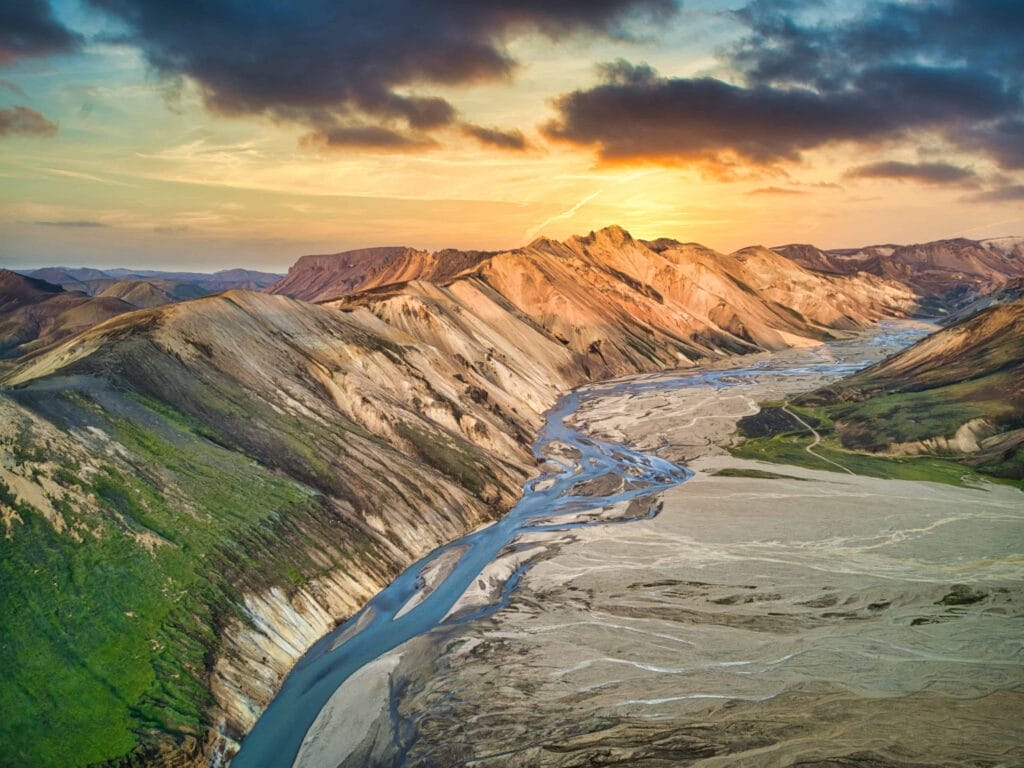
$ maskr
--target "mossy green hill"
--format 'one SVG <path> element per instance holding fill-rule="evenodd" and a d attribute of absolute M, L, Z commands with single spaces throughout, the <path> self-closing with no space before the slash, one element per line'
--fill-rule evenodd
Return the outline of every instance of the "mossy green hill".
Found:
<path fill-rule="evenodd" d="M 5 682 L 0 688 L 0 742 L 11 765 L 75 766 L 127 759 L 146 763 L 162 750 L 199 755 L 211 729 L 239 738 L 299 652 L 340 619 L 350 614 L 417 556 L 498 514 L 513 501 L 533 461 L 526 446 L 513 436 L 528 432 L 539 415 L 486 377 L 460 372 L 485 399 L 399 335 L 363 328 L 369 317 L 319 308 L 281 297 L 236 293 L 119 317 L 16 370 L 0 398 L 0 513 L 0 662 Z M 294 635 L 267 633 L 259 624 L 267 610 L 294 612 Z M 261 638 L 259 649 L 242 640 L 253 632 Z"/>
<path fill-rule="evenodd" d="M 1013 482 L 1024 482 L 1024 302 L 1018 300 L 988 307 L 958 323 L 933 334 L 912 347 L 828 387 L 795 398 L 789 410 L 769 409 L 740 422 L 741 433 L 749 438 L 736 451 L 743 456 L 794 463 L 827 465 L 825 456 L 854 471 L 883 476 L 961 482 L 966 471 Z M 796 413 L 819 432 L 823 439 L 811 454 L 806 449 L 813 439 L 809 429 L 790 414 Z"/>

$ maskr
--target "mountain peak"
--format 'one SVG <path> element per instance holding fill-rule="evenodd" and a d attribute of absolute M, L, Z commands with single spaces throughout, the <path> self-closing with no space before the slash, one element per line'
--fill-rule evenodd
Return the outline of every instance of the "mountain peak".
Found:
<path fill-rule="evenodd" d="M 618 225 L 610 225 L 594 232 L 593 230 L 587 238 L 596 242 L 607 242 L 617 245 L 635 241 L 630 233 L 622 227 Z"/>
<path fill-rule="evenodd" d="M 23 298 L 43 294 L 55 294 L 65 292 L 62 287 L 38 278 L 31 277 L 6 269 L 0 269 L 0 299 Z"/>

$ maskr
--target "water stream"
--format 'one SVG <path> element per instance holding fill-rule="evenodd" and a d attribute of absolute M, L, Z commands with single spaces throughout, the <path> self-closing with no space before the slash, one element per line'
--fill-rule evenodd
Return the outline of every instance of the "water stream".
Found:
<path fill-rule="evenodd" d="M 842 375 L 863 367 L 864 363 L 844 361 L 843 342 L 835 342 L 817 360 L 796 366 L 768 357 L 750 366 L 643 376 L 585 386 L 566 394 L 548 414 L 533 451 L 550 471 L 526 483 L 521 500 L 500 521 L 448 543 L 406 569 L 351 619 L 321 639 L 297 662 L 279 692 L 244 741 L 242 748 L 231 764 L 237 768 L 268 768 L 292 765 L 310 726 L 339 686 L 357 670 L 409 640 L 444 625 L 478 619 L 503 607 L 527 565 L 516 568 L 506 583 L 500 599 L 483 608 L 450 616 L 453 607 L 486 567 L 508 549 L 523 533 L 566 530 L 579 526 L 624 523 L 656 514 L 653 506 L 638 515 L 608 521 L 571 519 L 580 512 L 651 496 L 689 480 L 693 472 L 661 457 L 583 435 L 566 423 L 588 399 L 696 387 L 725 388 L 765 375 Z M 879 356 L 909 344 L 926 333 L 920 328 L 894 324 L 883 328 L 872 338 Z M 617 475 L 624 482 L 618 491 L 606 496 L 579 496 L 573 492 L 580 483 L 609 474 Z M 422 570 L 441 556 L 459 559 L 424 598 Z M 419 594 L 418 602 L 409 609 L 406 604 Z M 566 516 L 566 523 L 551 519 Z"/>

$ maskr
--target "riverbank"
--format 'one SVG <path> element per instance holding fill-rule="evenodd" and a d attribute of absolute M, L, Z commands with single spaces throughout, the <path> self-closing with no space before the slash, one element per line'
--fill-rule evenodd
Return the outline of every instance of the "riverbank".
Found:
<path fill-rule="evenodd" d="M 822 350 L 784 352 L 763 359 L 789 372 L 738 375 L 758 359 L 715 367 L 701 386 L 651 387 L 588 400 L 578 408 L 575 424 L 594 437 L 619 441 L 689 464 L 695 478 L 663 492 L 659 516 L 627 525 L 580 527 L 522 576 L 503 610 L 472 622 L 436 630 L 401 646 L 402 659 L 387 675 L 388 704 L 373 751 L 353 752 L 342 765 L 372 765 L 374 753 L 411 765 L 580 765 L 599 760 L 648 765 L 677 765 L 682 762 L 765 764 L 852 759 L 879 765 L 947 764 L 984 760 L 1006 765 L 1024 758 L 1013 736 L 1024 703 L 1019 662 L 1024 590 L 1024 508 L 1019 490 L 997 486 L 970 488 L 872 478 L 745 461 L 727 455 L 734 422 L 761 402 L 818 386 L 828 374 L 813 370 Z M 854 365 L 881 354 L 877 341 L 830 348 L 837 362 Z"/>

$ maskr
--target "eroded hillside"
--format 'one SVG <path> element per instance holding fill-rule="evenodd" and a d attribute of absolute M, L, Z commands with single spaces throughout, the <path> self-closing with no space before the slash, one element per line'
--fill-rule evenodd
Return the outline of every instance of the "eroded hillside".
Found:
<path fill-rule="evenodd" d="M 12 677 L 3 690 L 3 743 L 17 745 L 23 764 L 89 764 L 174 745 L 199 751 L 210 726 L 236 738 L 247 730 L 297 656 L 340 619 L 348 616 L 414 558 L 502 512 L 515 498 L 533 463 L 528 437 L 555 393 L 555 385 L 514 386 L 520 373 L 480 354 L 455 367 L 435 350 L 419 348 L 363 311 L 344 313 L 265 294 L 237 292 L 118 317 L 31 361 L 12 376 L 1 400 L 4 461 L 0 471 L 5 542 L 1 661 Z"/>

